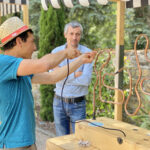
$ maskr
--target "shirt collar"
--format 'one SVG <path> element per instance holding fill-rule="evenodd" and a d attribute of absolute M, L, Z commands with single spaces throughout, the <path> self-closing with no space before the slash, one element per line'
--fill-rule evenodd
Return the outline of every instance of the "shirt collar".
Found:
<path fill-rule="evenodd" d="M 81 50 L 81 45 L 79 43 L 77 48 L 80 52 Z M 65 43 L 64 45 L 64 49 L 66 47 L 67 43 Z"/>

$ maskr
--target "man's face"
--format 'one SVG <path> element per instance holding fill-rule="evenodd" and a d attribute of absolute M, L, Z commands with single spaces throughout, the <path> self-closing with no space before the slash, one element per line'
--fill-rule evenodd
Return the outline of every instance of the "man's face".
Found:
<path fill-rule="evenodd" d="M 67 31 L 64 35 L 66 39 L 67 43 L 67 46 L 70 47 L 70 46 L 76 48 L 78 45 L 80 41 L 81 35 L 81 31 L 80 27 L 78 27 L 72 28 L 70 25 Z"/>
<path fill-rule="evenodd" d="M 22 57 L 26 59 L 30 59 L 32 55 L 32 53 L 36 50 L 36 46 L 34 40 L 34 35 L 32 33 L 28 32 L 28 37 L 26 41 L 27 42 L 22 42 L 22 47 L 21 51 L 23 52 L 22 55 Z"/>

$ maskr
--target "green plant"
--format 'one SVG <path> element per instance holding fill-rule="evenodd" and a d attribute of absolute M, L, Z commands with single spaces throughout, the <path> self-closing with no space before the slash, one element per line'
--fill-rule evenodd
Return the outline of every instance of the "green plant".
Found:
<path fill-rule="evenodd" d="M 40 111 L 40 115 L 42 119 L 46 121 L 48 120 L 53 121 L 53 111 L 52 107 L 53 103 L 54 91 L 53 93 L 54 85 L 42 85 L 40 86 L 41 98 L 41 106 L 42 106 Z"/>
<path fill-rule="evenodd" d="M 39 19 L 41 8 L 41 1 L 39 0 L 32 0 L 31 2 L 30 0 L 29 11 L 29 15 L 30 13 L 29 18 L 29 22 L 32 29 L 34 33 L 35 42 L 38 50 L 39 48 L 39 22 L 40 24 Z"/>
<path fill-rule="evenodd" d="M 143 128 L 150 129 L 150 96 L 143 94 L 142 93 L 143 98 L 142 99 L 142 105 L 140 110 L 137 116 L 133 116 L 132 119 L 135 123 L 137 125 Z"/>
<path fill-rule="evenodd" d="M 63 31 L 64 25 L 64 13 L 63 8 L 58 10 L 55 9 L 50 6 L 49 5 L 48 11 L 41 10 L 40 23 L 40 33 L 39 50 L 38 57 L 41 57 L 46 54 L 51 52 L 54 48 L 64 43 Z M 54 94 L 54 85 L 42 85 L 40 86 L 41 98 L 41 106 L 40 115 L 43 120 L 46 120 L 53 121 L 53 115 L 52 102 Z"/>
<path fill-rule="evenodd" d="M 99 99 L 99 86 L 97 86 L 95 91 L 96 109 L 96 116 L 98 117 L 102 116 L 106 116 L 112 118 L 113 118 L 113 105 L 106 103 L 101 102 Z M 93 112 L 93 106 L 92 102 L 93 98 L 93 90 L 97 77 L 95 73 L 93 72 L 92 76 L 92 80 L 90 85 L 89 88 L 89 92 L 86 98 L 87 98 L 87 114 L 91 119 Z M 109 101 L 114 101 L 114 90 L 105 89 L 107 88 L 103 86 L 102 87 L 101 91 L 102 93 L 102 99 Z M 111 60 L 105 68 L 101 71 L 102 76 L 106 73 L 110 73 L 114 72 L 114 67 L 111 58 Z M 99 71 L 102 64 L 106 61 L 107 57 L 108 57 L 106 53 L 102 55 L 98 58 L 98 59 L 96 67 L 96 70 Z M 104 79 L 105 84 L 109 85 L 110 86 L 114 86 L 114 80 L 113 76 L 106 76 L 105 81 Z"/>
<path fill-rule="evenodd" d="M 95 97 L 96 103 L 95 101 L 96 107 L 96 117 L 100 117 L 103 116 L 111 118 L 114 118 L 114 104 L 110 104 L 102 102 L 99 99 L 99 84 L 98 84 L 95 91 Z M 86 98 L 87 98 L 87 114 L 88 118 L 92 118 L 93 110 L 93 91 L 96 80 L 98 78 L 94 72 L 93 70 L 91 85 L 90 83 L 89 90 L 89 92 Z M 115 101 L 115 90 L 112 90 L 107 88 L 102 85 L 101 90 L 102 99 L 108 101 Z M 101 72 L 101 76 L 102 76 L 106 73 L 114 73 L 115 71 L 115 67 L 113 63 L 113 61 L 115 58 L 114 52 L 111 53 L 111 58 L 109 62 Z M 124 69 L 123 74 L 123 86 L 122 91 L 123 89 L 125 97 L 126 99 L 129 93 L 129 76 L 127 71 L 128 70 Z M 101 67 L 106 61 L 108 57 L 108 54 L 104 52 L 103 55 L 100 55 L 96 64 L 96 69 L 99 73 L 99 71 Z M 104 83 L 109 86 L 114 87 L 115 84 L 114 81 L 115 76 L 111 75 L 107 75 L 104 79 Z M 127 59 L 125 62 L 126 69 L 129 66 L 129 62 Z"/>

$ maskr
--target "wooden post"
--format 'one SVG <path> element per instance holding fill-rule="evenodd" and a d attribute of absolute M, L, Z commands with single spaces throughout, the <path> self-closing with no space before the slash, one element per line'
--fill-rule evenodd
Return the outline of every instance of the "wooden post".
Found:
<path fill-rule="evenodd" d="M 29 25 L 29 14 L 28 5 L 22 5 L 23 7 L 23 21 L 28 27 Z"/>
<path fill-rule="evenodd" d="M 125 8 L 125 2 L 121 1 L 117 1 L 117 23 L 116 32 L 117 30 L 116 35 L 116 62 L 115 67 L 116 65 L 116 71 L 117 71 L 124 66 L 124 24 Z M 119 73 L 115 76 L 115 87 L 121 89 L 123 88 L 123 72 Z M 122 105 L 120 105 L 116 104 L 115 107 L 115 115 L 114 119 L 119 120 L 121 121 L 122 119 Z M 116 90 L 115 93 L 115 102 L 121 102 L 122 100 L 122 96 L 120 92 Z"/>
<path fill-rule="evenodd" d="M 0 13 L 0 26 L 1 24 L 1 11 Z"/>
<path fill-rule="evenodd" d="M 82 121 L 75 124 L 75 134 L 73 134 L 62 136 L 51 138 L 47 140 L 46 145 L 46 150 L 150 150 L 150 131 L 130 124 L 112 119 L 103 117 L 100 118 L 96 118 L 96 120 L 86 120 L 91 122 L 92 123 Z M 98 122 L 101 127 L 106 127 L 112 129 L 119 129 L 115 131 L 113 130 L 106 130 L 102 128 L 92 125 L 94 124 L 98 125 Z"/>

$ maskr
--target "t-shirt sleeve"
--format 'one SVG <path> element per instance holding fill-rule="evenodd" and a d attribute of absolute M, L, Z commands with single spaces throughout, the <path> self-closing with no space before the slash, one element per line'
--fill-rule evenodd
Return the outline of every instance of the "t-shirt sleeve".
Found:
<path fill-rule="evenodd" d="M 22 58 L 18 58 L 11 56 L 4 55 L 3 58 L 1 55 L 0 60 L 0 75 L 1 81 L 8 80 L 17 79 L 17 71 L 20 64 L 23 59 Z"/>

